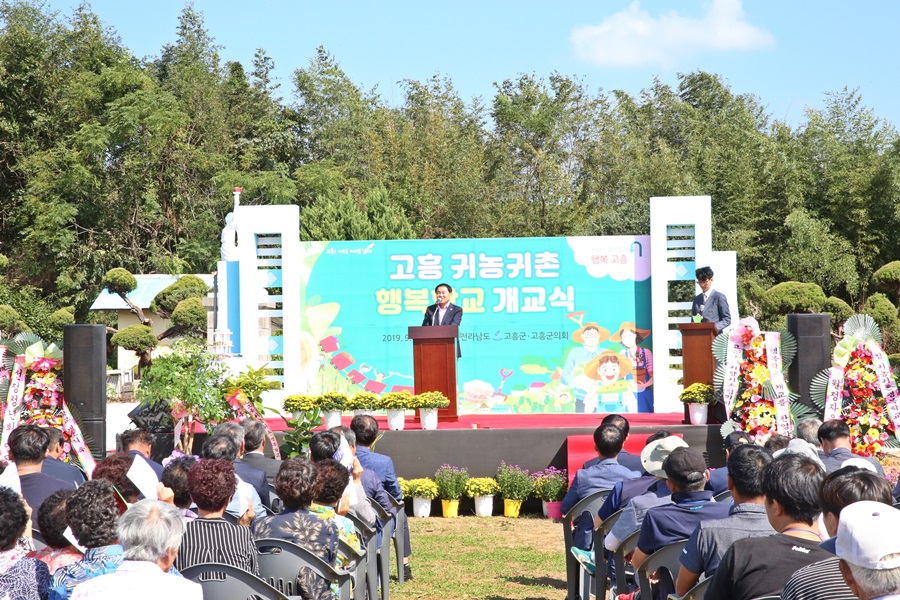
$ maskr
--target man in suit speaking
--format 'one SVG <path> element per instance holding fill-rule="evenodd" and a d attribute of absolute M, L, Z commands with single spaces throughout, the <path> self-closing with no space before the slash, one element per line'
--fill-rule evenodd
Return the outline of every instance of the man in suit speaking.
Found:
<path fill-rule="evenodd" d="M 462 308 L 449 302 L 452 292 L 452 288 L 449 284 L 441 283 L 435 289 L 436 304 L 430 305 L 426 310 L 422 324 L 422 326 L 439 326 L 460 325 L 463 312 Z"/>
<path fill-rule="evenodd" d="M 728 302 L 725 295 L 712 289 L 714 273 L 710 267 L 706 266 L 696 270 L 696 281 L 703 292 L 694 297 L 692 305 L 692 316 L 700 315 L 703 322 L 710 322 L 715 324 L 716 329 L 720 332 L 730 325 L 731 317 Z"/>
<path fill-rule="evenodd" d="M 435 287 L 436 304 L 428 306 L 423 319 L 422 326 L 441 326 L 460 325 L 463 312 L 462 308 L 449 302 L 452 294 L 452 287 L 446 283 L 441 283 Z M 457 357 L 461 357 L 461 350 L 457 339 Z"/>

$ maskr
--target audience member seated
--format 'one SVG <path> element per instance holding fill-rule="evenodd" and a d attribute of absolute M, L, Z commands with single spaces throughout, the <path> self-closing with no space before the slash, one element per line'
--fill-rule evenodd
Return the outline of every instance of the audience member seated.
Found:
<path fill-rule="evenodd" d="M 364 469 L 355 455 L 355 450 L 348 442 L 352 457 L 352 464 L 351 479 L 343 494 L 349 505 L 349 512 L 371 527 L 375 527 L 380 534 L 382 526 L 374 510 L 368 500 L 370 496 L 383 507 L 386 512 L 390 513 L 394 510 L 386 491 L 375 473 L 369 469 Z M 317 463 L 321 461 L 340 457 L 340 442 L 342 434 L 331 431 L 317 432 L 310 441 L 310 448 L 311 460 Z M 355 440 L 355 434 L 350 430 L 350 436 Z"/>
<path fill-rule="evenodd" d="M 99 598 L 127 598 L 131 600 L 156 600 L 163 598 L 194 600 L 203 600 L 203 593 L 200 585 L 170 572 L 179 550 L 185 526 L 181 512 L 173 505 L 156 500 L 145 499 L 130 507 L 120 519 L 117 528 L 119 540 L 124 551 L 124 560 L 115 572 L 98 576 L 76 586 L 72 596 L 73 600 L 91 600 Z"/>
<path fill-rule="evenodd" d="M 374 418 L 368 415 L 357 415 L 352 419 L 350 427 L 356 435 L 357 449 L 356 455 L 363 467 L 374 471 L 379 478 L 386 492 L 398 500 L 402 501 L 403 497 L 391 457 L 371 451 L 371 447 L 378 437 L 379 429 L 377 422 Z M 403 552 L 404 578 L 409 580 L 413 579 L 410 565 L 411 549 L 411 543 L 407 520 L 403 520 L 403 531 L 396 534 L 403 535 L 404 548 Z"/>
<path fill-rule="evenodd" d="M 820 460 L 824 460 L 825 455 L 822 450 L 821 443 L 818 437 L 818 431 L 822 424 L 821 420 L 814 417 L 799 420 L 796 426 L 796 435 L 795 439 L 800 439 L 808 443 L 813 450 L 815 450 Z"/>
<path fill-rule="evenodd" d="M 632 471 L 637 471 L 642 475 L 646 475 L 639 455 L 634 455 L 623 449 L 617 456 L 617 461 L 623 466 Z M 626 418 L 617 414 L 610 414 L 602 419 L 601 424 L 611 424 L 620 428 L 623 432 L 626 442 L 630 431 L 630 425 Z M 583 464 L 583 468 L 586 469 L 601 461 L 601 457 L 596 457 L 587 461 Z"/>
<path fill-rule="evenodd" d="M 824 477 L 821 466 L 809 457 L 798 454 L 786 453 L 776 458 L 762 470 L 762 489 L 765 496 L 765 506 L 770 523 L 777 533 L 768 537 L 737 540 L 726 552 L 713 576 L 705 597 L 711 600 L 725 599 L 746 600 L 771 595 L 779 595 L 787 582 L 797 569 L 828 557 L 828 553 L 820 547 L 816 523 L 819 512 L 818 491 Z"/>
<path fill-rule="evenodd" d="M 54 427 L 46 427 L 45 430 L 49 437 L 49 442 L 47 452 L 42 464 L 41 472 L 57 479 L 71 483 L 74 487 L 80 485 L 86 481 L 85 475 L 75 464 L 62 461 L 60 458 L 64 450 L 63 446 L 64 440 L 62 432 Z"/>
<path fill-rule="evenodd" d="M 728 472 L 727 461 L 733 449 L 739 445 L 744 444 L 754 444 L 753 439 L 750 435 L 743 431 L 735 431 L 728 434 L 723 441 L 723 445 L 726 457 L 726 466 L 719 468 L 710 470 L 709 486 L 712 490 L 714 495 L 720 494 L 728 490 Z"/>
<path fill-rule="evenodd" d="M 243 419 L 240 424 L 244 429 L 245 433 L 244 438 L 245 451 L 242 458 L 243 462 L 264 472 L 266 476 L 267 484 L 273 484 L 274 480 L 282 461 L 265 456 L 266 432 L 265 426 L 258 421 L 251 419 Z"/>
<path fill-rule="evenodd" d="M 294 458 L 283 461 L 275 480 L 276 493 L 283 502 L 285 508 L 281 513 L 257 519 L 251 526 L 255 539 L 270 538 L 284 539 L 305 548 L 327 563 L 335 565 L 339 539 L 336 525 L 330 521 L 323 520 L 309 512 L 310 505 L 317 495 L 317 466 L 305 458 Z M 333 600 L 334 596 L 329 582 L 319 577 L 308 568 L 301 568 L 297 577 L 297 585 L 303 598 L 310 600 Z"/>
<path fill-rule="evenodd" d="M 47 546 L 39 551 L 31 552 L 28 556 L 40 560 L 46 564 L 51 575 L 58 569 L 74 563 L 82 559 L 84 555 L 63 535 L 67 527 L 66 518 L 66 503 L 75 490 L 59 490 L 46 499 L 39 510 L 38 518 L 39 530 Z"/>
<path fill-rule="evenodd" d="M 74 489 L 74 485 L 69 482 L 63 481 L 42 473 L 42 463 L 45 457 L 50 438 L 45 428 L 34 425 L 21 425 L 12 431 L 9 437 L 9 451 L 14 464 L 10 464 L 7 468 L 17 468 L 21 489 L 21 493 L 26 503 L 31 509 L 32 528 L 38 529 L 37 518 L 41 504 L 53 493 L 62 489 Z"/>
<path fill-rule="evenodd" d="M 124 513 L 124 504 L 120 502 L 113 485 L 108 481 L 95 478 L 79 487 L 66 502 L 66 521 L 79 544 L 86 549 L 83 559 L 68 566 L 59 568 L 52 576 L 51 600 L 60 600 L 71 597 L 73 588 L 80 583 L 94 577 L 115 571 L 123 560 L 122 547 L 117 544 L 117 523 L 120 513 L 120 506 Z"/>
<path fill-rule="evenodd" d="M 641 476 L 639 472 L 630 470 L 619 463 L 616 458 L 621 451 L 625 438 L 624 431 L 614 424 L 602 424 L 595 429 L 593 436 L 599 461 L 590 467 L 578 470 L 570 486 L 561 503 L 560 510 L 566 515 L 579 501 L 598 491 L 612 489 L 615 484 L 627 479 L 635 479 Z M 585 550 L 591 549 L 592 540 L 593 515 L 583 515 L 575 516 L 574 523 L 576 527 L 573 540 L 573 546 Z"/>
<path fill-rule="evenodd" d="M 642 461 L 646 470 L 657 478 L 658 483 L 653 485 L 646 493 L 635 497 L 626 505 L 621 516 L 605 539 L 604 546 L 611 551 L 615 551 L 623 540 L 635 532 L 641 529 L 646 513 L 653 507 L 672 503 L 672 491 L 668 481 L 668 476 L 664 468 L 665 461 L 674 450 L 688 447 L 687 443 L 677 436 L 669 436 L 660 439 L 646 446 L 642 453 Z"/>
<path fill-rule="evenodd" d="M 640 471 L 645 474 L 638 478 L 623 480 L 613 486 L 612 490 L 599 510 L 595 522 L 595 528 L 617 511 L 625 508 L 631 499 L 647 492 L 656 485 L 666 485 L 653 474 L 647 472 L 643 465 L 642 458 L 638 457 L 642 465 Z M 658 440 L 671 435 L 667 430 L 660 430 L 648 437 L 645 447 Z"/>
<path fill-rule="evenodd" d="M 709 475 L 705 459 L 698 450 L 687 447 L 673 449 L 662 465 L 667 477 L 667 484 L 672 493 L 671 502 L 648 510 L 642 522 L 636 548 L 630 563 L 637 569 L 650 554 L 665 546 L 690 537 L 694 530 L 702 521 L 726 518 L 729 513 L 732 503 L 718 503 L 713 500 L 711 491 L 705 489 Z M 674 581 L 660 581 L 660 595 L 664 598 L 674 590 Z"/>
<path fill-rule="evenodd" d="M 828 536 L 836 536 L 842 509 L 854 503 L 864 501 L 879 502 L 890 505 L 892 500 L 890 487 L 886 480 L 867 470 L 854 467 L 845 467 L 827 475 L 819 491 L 819 502 Z M 841 571 L 838 557 L 833 556 L 800 569 L 793 574 L 781 594 L 782 600 L 855 600 L 857 597 L 844 581 Z"/>
<path fill-rule="evenodd" d="M 845 507 L 841 512 L 836 535 L 822 544 L 829 552 L 833 552 L 840 560 L 840 570 L 847 585 L 860 600 L 888 600 L 900 597 L 900 539 L 895 535 L 885 535 L 885 532 L 900 532 L 900 511 L 892 507 L 887 507 L 877 502 L 861 501 Z"/>
<path fill-rule="evenodd" d="M 248 499 L 248 510 L 252 512 L 256 518 L 263 517 L 266 513 L 256 489 L 248 483 L 243 481 L 237 473 L 237 487 L 225 511 L 239 519 L 243 517 L 246 511 L 241 511 L 241 499 Z M 234 465 L 237 452 L 237 448 L 229 436 L 213 436 L 205 441 L 201 450 L 202 459 L 211 459 L 226 460 Z"/>
<path fill-rule="evenodd" d="M 141 429 L 131 429 L 122 433 L 120 438 L 124 453 L 132 457 L 139 455 L 150 465 L 156 475 L 158 480 L 162 481 L 163 466 L 151 459 L 152 446 L 155 441 L 153 434 Z"/>
<path fill-rule="evenodd" d="M 193 503 L 188 487 L 188 474 L 191 467 L 198 459 L 193 456 L 183 456 L 169 461 L 164 468 L 161 481 L 164 486 L 172 490 L 174 505 L 180 509 L 187 523 L 197 518 L 197 513 L 191 510 Z"/>
<path fill-rule="evenodd" d="M 332 459 L 325 459 L 316 462 L 318 492 L 314 501 L 310 507 L 310 512 L 322 519 L 333 521 L 337 528 L 339 538 L 345 542 L 357 552 L 362 550 L 362 545 L 353 522 L 343 516 L 347 511 L 347 506 L 341 506 L 343 493 L 349 483 L 350 473 L 341 463 Z M 347 569 L 351 564 L 351 558 L 338 553 L 337 566 Z"/>
<path fill-rule="evenodd" d="M 722 557 L 735 540 L 751 537 L 772 536 L 775 532 L 768 520 L 765 508 L 765 499 L 761 485 L 761 475 L 763 468 L 771 462 L 772 457 L 765 449 L 750 443 L 741 443 L 733 448 L 728 459 L 727 486 L 732 495 L 733 503 L 726 518 L 702 521 L 693 532 L 680 559 L 681 565 L 676 582 L 676 594 L 683 595 L 699 581 L 701 573 L 710 577 L 716 569 Z"/>
<path fill-rule="evenodd" d="M 8 487 L 0 487 L 0 597 L 18 600 L 47 600 L 50 577 L 47 565 L 39 560 L 26 557 L 26 552 L 19 545 L 20 538 L 31 535 L 30 521 L 27 509 L 20 496 Z"/>
<path fill-rule="evenodd" d="M 844 462 L 850 459 L 861 458 L 872 465 L 879 476 L 885 476 L 882 466 L 876 459 L 869 457 L 862 457 L 852 452 L 851 440 L 849 426 L 842 420 L 837 419 L 824 422 L 817 432 L 825 456 L 823 460 L 827 473 L 831 473 L 841 468 Z"/>
<path fill-rule="evenodd" d="M 616 550 L 623 540 L 640 529 L 646 512 L 652 507 L 671 502 L 671 491 L 668 486 L 663 465 L 665 460 L 674 449 L 688 446 L 680 437 L 670 435 L 664 430 L 654 435 L 660 436 L 647 444 L 641 454 L 641 459 L 645 469 L 655 482 L 648 486 L 645 477 L 621 481 L 622 497 L 630 496 L 622 508 L 622 514 L 604 540 L 604 546 L 612 552 Z M 595 568 L 595 554 L 573 546 L 571 551 L 576 558 L 588 571 L 593 573 Z M 607 568 L 607 576 L 612 580 L 615 576 L 613 555 L 610 553 Z M 598 518 L 595 526 L 601 525 Z M 606 504 L 600 510 L 601 514 Z"/>
<path fill-rule="evenodd" d="M 199 518 L 186 523 L 185 532 L 175 564 L 179 571 L 193 565 L 208 562 L 228 564 L 258 576 L 257 551 L 248 527 L 254 515 L 249 510 L 236 526 L 223 518 L 225 509 L 235 492 L 237 480 L 232 463 L 226 460 L 214 459 L 205 459 L 193 463 L 190 467 L 187 484 L 190 495 L 197 507 Z"/>
<path fill-rule="evenodd" d="M 223 435 L 231 439 L 237 449 L 236 456 L 233 461 L 236 473 L 241 480 L 253 486 L 257 493 L 263 505 L 269 506 L 269 491 L 266 473 L 260 469 L 242 461 L 242 457 L 245 452 L 245 432 L 242 426 L 233 422 L 224 422 L 217 426 L 213 435 L 218 436 Z M 256 514 L 263 515 L 262 510 Z"/>
<path fill-rule="evenodd" d="M 141 494 L 136 485 L 126 476 L 134 461 L 134 455 L 117 453 L 109 455 L 97 462 L 92 473 L 92 480 L 104 480 L 110 482 L 126 503 L 132 504 L 140 500 Z"/>

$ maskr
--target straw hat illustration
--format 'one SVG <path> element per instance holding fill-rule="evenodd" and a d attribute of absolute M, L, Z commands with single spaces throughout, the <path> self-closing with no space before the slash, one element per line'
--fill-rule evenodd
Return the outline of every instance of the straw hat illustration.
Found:
<path fill-rule="evenodd" d="M 600 369 L 601 365 L 609 362 L 613 362 L 618 364 L 620 368 L 619 379 L 623 379 L 632 374 L 633 370 L 632 362 L 626 357 L 611 350 L 604 350 L 602 353 L 588 361 L 584 367 L 584 374 L 590 378 L 599 381 L 601 380 Z"/>
<path fill-rule="evenodd" d="M 634 322 L 628 321 L 629 322 L 624 322 L 617 328 L 616 333 L 608 339 L 613 342 L 620 343 L 622 342 L 621 337 L 621 332 L 628 330 L 635 332 L 642 340 L 647 338 L 650 335 L 651 331 L 646 329 L 639 329 Z"/>
<path fill-rule="evenodd" d="M 571 313 L 566 315 L 569 319 L 575 322 L 579 325 L 579 328 L 573 333 L 572 338 L 576 343 L 583 343 L 583 334 L 586 329 L 594 329 L 598 331 L 600 337 L 597 343 L 601 343 L 609 338 L 610 332 L 605 328 L 600 326 L 595 322 L 583 323 L 584 310 L 579 312 Z"/>

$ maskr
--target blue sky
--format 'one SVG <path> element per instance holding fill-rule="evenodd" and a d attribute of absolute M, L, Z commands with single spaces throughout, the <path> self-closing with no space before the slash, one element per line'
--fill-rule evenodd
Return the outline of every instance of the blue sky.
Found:
<path fill-rule="evenodd" d="M 797 125 L 803 122 L 806 108 L 822 108 L 825 92 L 859 87 L 865 105 L 895 125 L 900 123 L 900 106 L 894 57 L 900 55 L 900 36 L 896 35 L 900 3 L 875 0 L 762 1 L 720 0 L 681 0 L 509 1 L 403 2 L 318 2 L 279 0 L 195 0 L 194 7 L 202 12 L 209 32 L 222 47 L 222 58 L 250 65 L 255 49 L 261 46 L 274 59 L 283 97 L 291 99 L 291 72 L 307 65 L 319 45 L 331 51 L 353 82 L 367 89 L 374 87 L 389 104 L 402 103 L 402 79 L 424 80 L 437 73 L 450 78 L 464 99 L 479 96 L 489 102 L 495 92 L 493 84 L 529 72 L 543 78 L 555 71 L 582 79 L 592 91 L 620 89 L 634 95 L 652 85 L 654 76 L 674 86 L 677 73 L 701 69 L 723 76 L 734 92 L 758 95 L 770 116 Z M 121 0 L 93 0 L 91 9 L 121 36 L 124 44 L 138 57 L 158 55 L 164 44 L 175 41 L 178 16 L 185 4 L 183 0 L 128 2 Z M 49 0 L 48 5 L 66 15 L 81 0 Z"/>

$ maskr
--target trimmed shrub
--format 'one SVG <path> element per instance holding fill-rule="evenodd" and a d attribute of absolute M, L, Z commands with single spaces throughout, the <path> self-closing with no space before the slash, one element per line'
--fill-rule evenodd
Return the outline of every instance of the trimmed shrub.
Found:
<path fill-rule="evenodd" d="M 126 295 L 137 288 L 137 280 L 129 271 L 123 268 L 115 268 L 108 271 L 104 276 L 101 284 L 112 293 Z"/>

